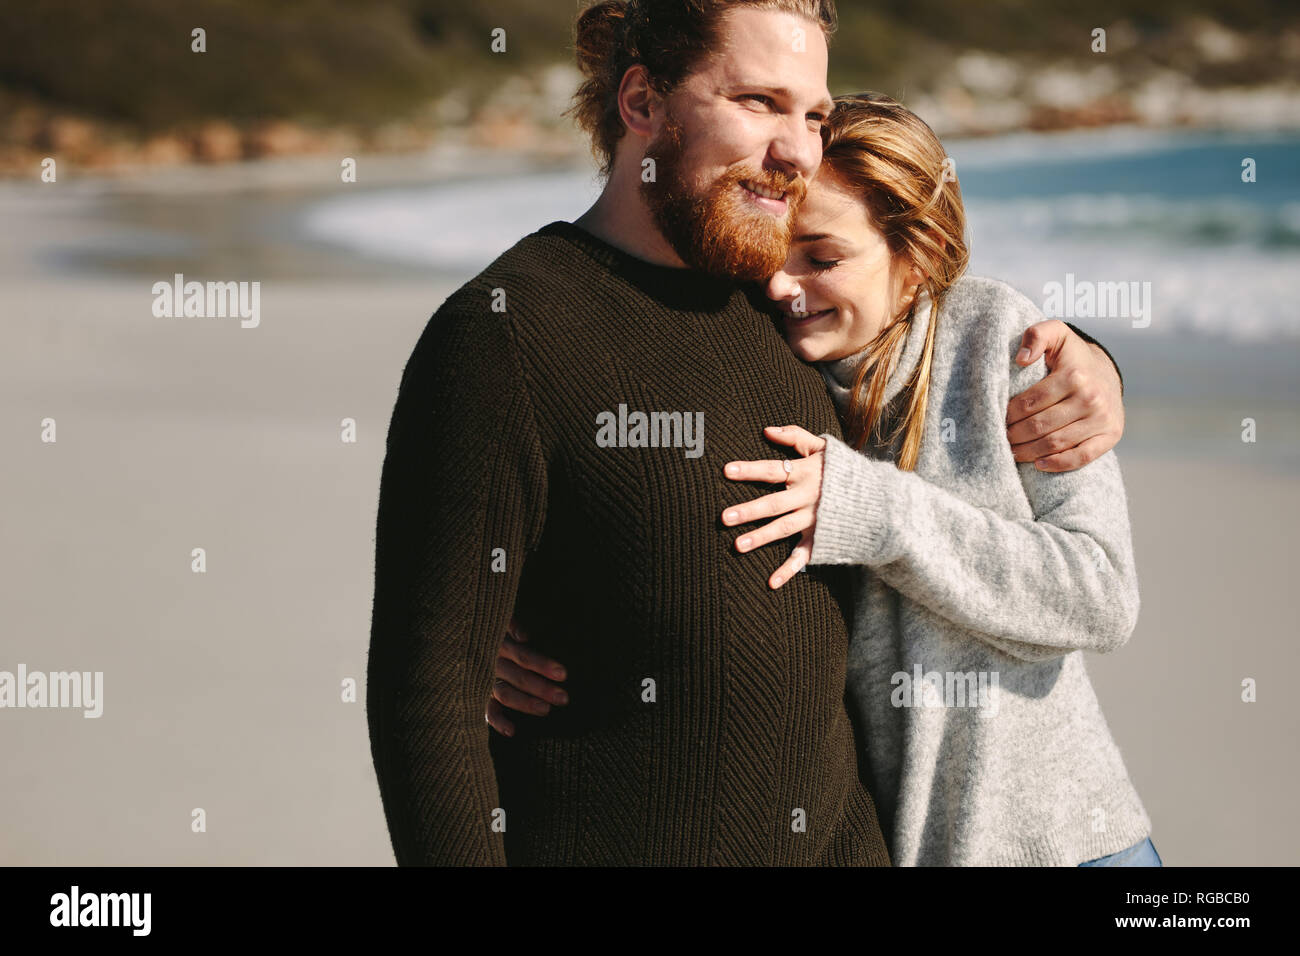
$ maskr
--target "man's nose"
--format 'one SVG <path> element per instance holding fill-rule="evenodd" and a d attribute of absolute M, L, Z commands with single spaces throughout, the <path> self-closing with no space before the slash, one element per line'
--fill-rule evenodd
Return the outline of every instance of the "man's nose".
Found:
<path fill-rule="evenodd" d="M 806 119 L 796 116 L 789 116 L 782 124 L 779 135 L 773 139 L 769 149 L 769 156 L 790 176 L 800 175 L 807 182 L 816 172 L 821 162 L 822 140 L 819 132 L 808 128 Z"/>

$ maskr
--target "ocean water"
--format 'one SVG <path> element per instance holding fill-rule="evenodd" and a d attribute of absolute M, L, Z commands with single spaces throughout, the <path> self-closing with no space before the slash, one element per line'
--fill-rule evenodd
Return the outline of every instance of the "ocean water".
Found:
<path fill-rule="evenodd" d="M 1114 128 L 1102 130 L 949 142 L 967 209 L 973 273 L 1003 278 L 1050 311 L 1089 327 L 1122 334 L 1204 336 L 1244 343 L 1300 340 L 1300 134 L 1174 133 Z M 579 170 L 367 192 L 323 200 L 304 207 L 297 225 L 304 237 L 372 259 L 427 269 L 451 277 L 472 275 L 528 232 L 556 219 L 573 219 L 590 206 L 601 186 L 593 171 Z M 1053 283 L 1076 290 L 1090 283 L 1125 283 L 1142 296 L 1142 314 L 1132 301 L 1122 316 L 1087 312 L 1085 299 L 1054 305 L 1048 293 Z M 1255 182 L 1242 181 L 1244 159 L 1254 160 Z"/>
<path fill-rule="evenodd" d="M 1145 133 L 1110 130 L 1053 137 L 1022 137 L 957 145 L 952 149 L 969 211 L 973 271 L 1004 278 L 1043 305 L 1049 283 L 1109 282 L 1150 283 L 1150 325 L 1141 330 L 1152 333 L 1196 333 L 1246 342 L 1300 338 L 1300 137 Z M 1124 325 L 1110 316 L 1080 316 L 1104 328 Z M 1254 160 L 1255 182 L 1243 182 L 1243 161 Z"/>

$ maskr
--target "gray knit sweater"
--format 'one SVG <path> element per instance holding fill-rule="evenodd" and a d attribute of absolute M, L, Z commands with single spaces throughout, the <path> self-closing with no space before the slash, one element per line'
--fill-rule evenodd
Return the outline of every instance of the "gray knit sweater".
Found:
<path fill-rule="evenodd" d="M 925 430 L 915 472 L 902 472 L 893 463 L 901 443 L 858 451 L 829 435 L 811 564 L 860 564 L 848 674 L 849 699 L 872 778 L 869 782 L 896 865 L 1074 865 L 1124 849 L 1150 835 L 1151 826 L 1097 703 L 1081 650 L 1111 651 L 1126 643 L 1136 623 L 1139 601 L 1124 486 L 1114 451 L 1071 473 L 1045 473 L 1015 461 L 1005 435 L 1006 403 L 1047 374 L 1042 359 L 1023 369 L 1014 362 L 1023 330 L 1044 317 L 1028 299 L 1001 281 L 965 276 L 951 287 L 939 310 Z M 903 386 L 919 360 L 931 311 L 924 297 L 886 391 L 890 417 L 902 412 Z M 843 411 L 858 356 L 819 366 Z"/>

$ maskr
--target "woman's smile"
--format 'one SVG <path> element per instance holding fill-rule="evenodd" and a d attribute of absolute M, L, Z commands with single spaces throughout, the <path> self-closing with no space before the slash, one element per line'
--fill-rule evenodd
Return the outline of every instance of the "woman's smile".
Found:
<path fill-rule="evenodd" d="M 797 312 L 782 308 L 782 315 L 787 327 L 801 327 L 830 316 L 836 312 L 836 308 L 828 308 L 810 312 Z"/>

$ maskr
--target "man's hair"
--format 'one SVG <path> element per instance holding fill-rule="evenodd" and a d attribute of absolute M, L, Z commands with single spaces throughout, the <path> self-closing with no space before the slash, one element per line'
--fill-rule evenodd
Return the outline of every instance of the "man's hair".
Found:
<path fill-rule="evenodd" d="M 708 52 L 719 45 L 722 18 L 733 9 L 744 8 L 776 11 L 799 15 L 819 25 L 828 43 L 838 24 L 834 0 L 604 0 L 581 12 L 575 27 L 575 48 L 578 66 L 585 77 L 568 112 L 591 137 L 592 148 L 606 175 L 612 170 L 615 148 L 625 132 L 616 97 L 625 72 L 634 65 L 643 65 L 649 73 L 653 90 L 665 97 L 695 69 Z"/>

